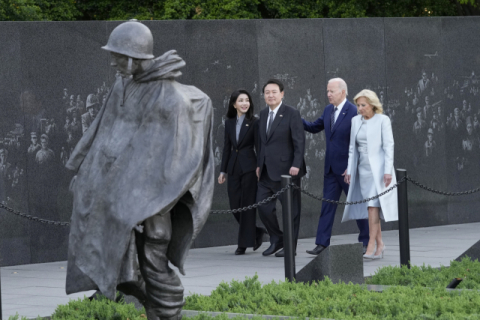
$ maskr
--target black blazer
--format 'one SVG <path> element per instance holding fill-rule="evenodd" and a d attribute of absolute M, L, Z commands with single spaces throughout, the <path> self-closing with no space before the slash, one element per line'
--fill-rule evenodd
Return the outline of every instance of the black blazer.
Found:
<path fill-rule="evenodd" d="M 283 103 L 282 103 L 276 115 L 268 136 L 267 137 L 266 130 L 267 122 L 270 110 L 268 106 L 260 112 L 258 139 L 257 164 L 261 173 L 265 164 L 269 177 L 274 181 L 281 181 L 281 175 L 288 175 L 290 167 L 295 167 L 300 169 L 299 173 L 297 177 L 303 177 L 306 173 L 306 167 L 304 159 L 305 145 L 305 135 L 302 120 L 299 111 Z"/>
<path fill-rule="evenodd" d="M 241 167 L 242 174 L 256 170 L 256 163 L 257 161 L 254 149 L 255 145 L 256 133 L 258 129 L 257 123 L 258 119 L 254 117 L 250 120 L 244 118 L 240 131 L 238 144 L 236 140 L 236 118 L 237 117 L 225 120 L 225 133 L 223 154 L 222 158 L 221 171 L 232 176 L 235 163 Z"/>

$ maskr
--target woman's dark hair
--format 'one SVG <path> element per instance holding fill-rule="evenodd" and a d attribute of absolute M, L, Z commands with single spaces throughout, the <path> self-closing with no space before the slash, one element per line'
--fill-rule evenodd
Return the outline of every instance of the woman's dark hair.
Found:
<path fill-rule="evenodd" d="M 254 115 L 254 105 L 251 96 L 248 91 L 247 91 L 243 89 L 238 89 L 232 93 L 230 98 L 227 112 L 226 117 L 229 118 L 235 118 L 237 115 L 237 111 L 234 106 L 234 105 L 238 98 L 241 94 L 246 94 L 248 97 L 250 104 L 250 106 L 245 116 L 248 121 L 252 119 Z"/>

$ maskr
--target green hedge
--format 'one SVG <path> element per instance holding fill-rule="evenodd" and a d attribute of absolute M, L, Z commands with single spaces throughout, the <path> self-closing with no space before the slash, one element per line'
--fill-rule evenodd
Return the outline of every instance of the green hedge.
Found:
<path fill-rule="evenodd" d="M 480 319 L 480 294 L 475 291 L 449 292 L 443 288 L 430 289 L 419 287 L 392 287 L 381 293 L 368 291 L 365 285 L 341 284 L 333 284 L 329 279 L 310 285 L 299 283 L 282 282 L 278 283 L 272 282 L 262 287 L 256 276 L 242 281 L 233 281 L 229 284 L 223 283 L 208 296 L 194 295 L 186 298 L 185 310 L 211 311 L 276 315 L 322 318 L 345 319 L 473 319 Z"/>
<path fill-rule="evenodd" d="M 480 290 L 480 263 L 478 260 L 472 261 L 469 257 L 465 257 L 460 262 L 456 261 L 450 261 L 450 267 L 443 266 L 439 269 L 424 265 L 419 267 L 413 265 L 410 270 L 405 266 L 400 267 L 390 266 L 379 268 L 371 278 L 366 281 L 367 284 L 391 285 L 412 286 L 433 287 L 441 287 L 445 288 L 455 277 L 464 279 L 456 289 L 473 289 Z"/>
<path fill-rule="evenodd" d="M 208 297 L 195 294 L 186 298 L 185 310 L 210 311 L 250 314 L 283 315 L 288 316 L 341 319 L 480 319 L 480 295 L 478 291 L 448 291 L 444 289 L 453 278 L 458 277 L 465 279 L 459 287 L 470 289 L 480 289 L 480 262 L 465 258 L 460 262 L 452 261 L 449 268 L 442 267 L 438 269 L 424 266 L 410 269 L 397 267 L 385 267 L 378 270 L 367 283 L 387 285 L 397 285 L 386 290 L 382 293 L 368 291 L 365 285 L 333 284 L 328 278 L 324 281 L 310 284 L 283 282 L 272 282 L 263 286 L 256 275 L 243 281 L 222 282 Z M 52 320 L 94 320 L 118 320 L 122 319 L 137 320 L 146 320 L 144 310 L 136 310 L 133 304 L 127 304 L 122 300 L 116 303 L 105 298 L 91 301 L 87 298 L 70 301 L 67 305 L 60 305 L 52 316 Z M 199 320 L 209 320 L 214 318 L 203 314 L 191 319 Z M 227 320 L 227 315 L 215 317 L 215 320 Z M 9 317 L 9 320 L 27 320 L 23 317 Z"/>
<path fill-rule="evenodd" d="M 122 297 L 119 302 L 111 301 L 103 296 L 99 296 L 99 299 L 90 301 L 90 299 L 86 297 L 82 299 L 72 300 L 67 305 L 59 305 L 54 313 L 51 317 L 51 320 L 135 320 L 146 320 L 145 310 L 142 308 L 141 310 L 137 310 L 133 303 L 126 304 Z M 227 315 L 223 314 L 216 317 L 209 316 L 206 314 L 202 314 L 188 319 L 195 320 L 245 320 L 244 316 L 233 317 L 229 319 Z M 17 315 L 15 316 L 10 316 L 7 320 L 29 320 L 27 317 Z M 254 320 L 263 320 L 262 316 L 256 316 L 251 319 Z M 44 320 L 41 316 L 35 320 Z"/>

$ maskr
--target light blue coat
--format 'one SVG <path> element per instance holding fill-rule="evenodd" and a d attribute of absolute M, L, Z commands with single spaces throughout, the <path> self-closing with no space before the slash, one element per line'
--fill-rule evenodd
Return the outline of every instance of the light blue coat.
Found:
<path fill-rule="evenodd" d="M 367 148 L 368 156 L 375 183 L 376 195 L 392 187 L 397 182 L 393 165 L 394 153 L 394 143 L 391 122 L 388 116 L 381 114 L 375 114 L 372 118 L 367 121 Z M 363 199 L 360 186 L 358 170 L 359 153 L 356 146 L 356 137 L 360 128 L 362 116 L 357 114 L 352 120 L 347 173 L 351 175 L 350 187 L 347 198 L 347 202 L 359 201 Z M 393 221 L 398 220 L 398 210 L 397 189 L 396 188 L 379 198 L 381 207 L 380 217 L 383 217 L 385 221 Z M 345 206 L 342 222 L 350 220 L 363 219 L 368 219 L 368 210 L 367 203 L 362 204 L 350 205 Z M 383 180 L 384 174 L 392 174 L 392 183 L 386 188 Z"/>

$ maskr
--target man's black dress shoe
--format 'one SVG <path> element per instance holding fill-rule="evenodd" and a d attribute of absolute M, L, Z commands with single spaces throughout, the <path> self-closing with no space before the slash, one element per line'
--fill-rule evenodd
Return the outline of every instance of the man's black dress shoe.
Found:
<path fill-rule="evenodd" d="M 269 248 L 262 253 L 263 256 L 267 256 L 272 254 L 283 248 L 283 244 L 271 244 Z"/>
<path fill-rule="evenodd" d="M 256 239 L 256 243 L 253 249 L 255 252 L 263 243 L 263 237 L 267 232 L 268 231 L 264 228 L 259 228 L 262 230 L 257 234 Z"/>
<path fill-rule="evenodd" d="M 317 255 L 327 248 L 328 247 L 326 247 L 322 245 L 318 245 L 312 250 L 306 250 L 306 252 L 313 255 Z"/>
<path fill-rule="evenodd" d="M 285 255 L 284 249 L 280 250 L 282 251 L 278 251 L 275 255 L 277 257 L 284 257 Z M 295 251 L 295 255 L 296 257 L 296 253 Z"/>
<path fill-rule="evenodd" d="M 246 250 L 246 248 L 238 247 L 235 252 L 235 255 L 240 255 L 245 254 Z"/>
<path fill-rule="evenodd" d="M 364 245 L 363 248 L 363 253 L 365 256 L 365 254 L 367 250 L 367 246 Z"/>

